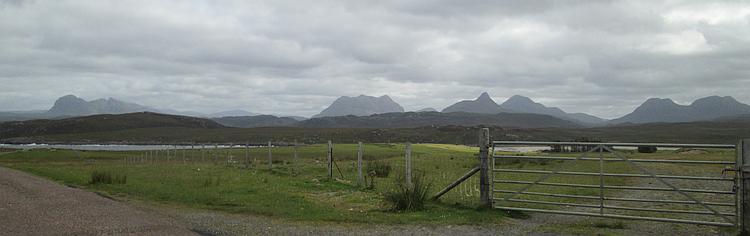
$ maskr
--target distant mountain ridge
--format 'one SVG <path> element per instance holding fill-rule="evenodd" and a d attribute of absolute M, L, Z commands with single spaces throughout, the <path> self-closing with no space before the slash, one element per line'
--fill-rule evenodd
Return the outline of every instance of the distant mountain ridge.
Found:
<path fill-rule="evenodd" d="M 562 128 L 569 128 L 582 127 L 579 124 L 547 115 L 516 113 L 505 113 L 491 114 L 456 112 L 443 113 L 437 112 L 395 112 L 393 113 L 376 114 L 368 116 L 343 116 L 315 118 L 299 122 L 296 126 L 312 128 L 407 128 L 431 126 L 496 126 L 520 128 L 545 128 L 549 127 Z"/>
<path fill-rule="evenodd" d="M 736 116 L 750 114 L 750 105 L 744 104 L 739 102 L 730 96 L 711 96 L 698 99 L 689 105 L 680 105 L 669 99 L 653 98 L 649 99 L 642 104 L 631 113 L 611 121 L 612 124 L 631 123 L 639 124 L 644 123 L 669 122 L 667 123 L 700 121 L 718 119 L 718 118 Z"/>
<path fill-rule="evenodd" d="M 463 112 L 489 114 L 496 114 L 501 112 L 512 113 L 525 113 L 547 115 L 584 124 L 593 125 L 603 124 L 607 120 L 583 113 L 567 113 L 560 109 L 555 107 L 547 107 L 530 99 L 530 98 L 518 95 L 514 95 L 503 103 L 499 105 L 491 98 L 487 92 L 483 92 L 476 100 L 467 100 L 456 103 L 444 109 L 442 112 Z"/>
<path fill-rule="evenodd" d="M 67 95 L 58 99 L 50 110 L 46 112 L 47 115 L 52 116 L 81 116 L 99 114 L 120 114 L 138 112 L 158 112 L 156 109 L 149 107 L 117 100 L 112 98 L 106 99 L 100 99 L 89 101 L 88 102 L 80 98 L 73 95 Z"/>
<path fill-rule="evenodd" d="M 250 112 L 245 110 L 230 110 L 226 111 L 218 112 L 207 115 L 207 117 L 213 118 L 228 117 L 232 117 L 251 116 L 255 116 L 262 115 L 262 114 Z"/>
<path fill-rule="evenodd" d="M 44 119 L 27 121 L 16 121 L 0 123 L 0 138 L 5 137 L 46 135 L 54 134 L 73 133 L 100 132 L 144 128 L 172 127 L 213 129 L 225 127 L 215 122 L 207 119 L 182 116 L 169 115 L 147 112 L 137 112 L 139 113 L 117 114 L 104 114 L 53 120 Z"/>
<path fill-rule="evenodd" d="M 266 127 L 283 127 L 292 126 L 298 123 L 299 121 L 292 117 L 279 117 L 271 115 L 259 115 L 255 116 L 247 116 L 225 117 L 213 118 L 211 119 L 222 125 L 229 127 L 243 128 Z"/>
<path fill-rule="evenodd" d="M 501 107 L 491 98 L 487 92 L 483 92 L 477 99 L 473 100 L 467 100 L 461 101 L 449 106 L 441 111 L 445 113 L 458 112 L 477 113 L 484 114 L 495 114 L 503 112 L 512 112 L 508 110 Z"/>
<path fill-rule="evenodd" d="M 540 103 L 537 103 L 530 99 L 530 98 L 518 95 L 514 95 L 503 103 L 500 107 L 519 113 L 545 114 L 564 119 L 578 122 L 586 124 L 602 124 L 606 122 L 606 120 L 595 116 L 582 113 L 568 113 L 557 107 L 547 107 Z"/>
<path fill-rule="evenodd" d="M 400 105 L 392 100 L 389 96 L 385 95 L 378 97 L 359 95 L 361 96 L 353 97 L 343 96 L 337 99 L 328 107 L 318 114 L 313 116 L 313 118 L 325 117 L 342 116 L 352 115 L 357 116 L 367 116 L 377 114 L 396 112 L 404 112 L 404 108 Z"/>

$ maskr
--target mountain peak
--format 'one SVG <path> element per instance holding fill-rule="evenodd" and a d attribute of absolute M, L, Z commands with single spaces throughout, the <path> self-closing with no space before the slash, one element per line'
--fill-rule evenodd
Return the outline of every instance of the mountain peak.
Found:
<path fill-rule="evenodd" d="M 60 100 L 76 99 L 80 99 L 80 98 L 72 94 L 68 94 L 68 95 L 63 96 L 57 99 Z"/>
<path fill-rule="evenodd" d="M 508 111 L 503 109 L 491 98 L 487 92 L 483 92 L 477 99 L 473 100 L 467 100 L 461 101 L 445 108 L 442 112 L 461 112 L 474 113 L 495 114 Z"/>
<path fill-rule="evenodd" d="M 638 108 L 647 107 L 671 107 L 680 106 L 679 104 L 675 103 L 672 99 L 666 98 L 649 98 Z"/>
<path fill-rule="evenodd" d="M 340 116 L 352 115 L 359 116 L 364 116 L 376 114 L 395 112 L 402 112 L 405 110 L 401 106 L 392 100 L 389 96 L 385 95 L 378 97 L 364 95 L 360 95 L 355 97 L 342 96 L 337 99 L 328 107 L 313 117 Z"/>
<path fill-rule="evenodd" d="M 509 98 L 506 102 L 506 103 L 510 102 L 511 103 L 520 103 L 533 104 L 537 104 L 533 100 L 528 97 L 523 96 L 519 95 L 513 95 L 513 96 Z"/>
<path fill-rule="evenodd" d="M 739 102 L 734 98 L 730 96 L 717 96 L 713 95 L 715 96 L 711 96 L 698 99 L 694 101 L 691 105 L 710 105 L 729 104 L 739 104 Z"/>
<path fill-rule="evenodd" d="M 492 99 L 488 93 L 486 92 L 482 92 L 484 93 L 481 93 L 479 97 L 475 100 L 478 101 L 483 101 L 492 100 Z"/>

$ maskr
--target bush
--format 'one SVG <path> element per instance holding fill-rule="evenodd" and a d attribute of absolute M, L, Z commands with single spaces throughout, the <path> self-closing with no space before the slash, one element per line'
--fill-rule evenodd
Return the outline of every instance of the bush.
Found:
<path fill-rule="evenodd" d="M 388 177 L 392 169 L 390 164 L 386 162 L 382 161 L 371 161 L 367 163 L 366 168 L 366 172 L 368 173 L 372 173 L 373 176 L 383 178 Z"/>
<path fill-rule="evenodd" d="M 88 183 L 93 184 L 125 184 L 127 180 L 127 176 L 123 174 L 124 175 L 113 174 L 109 172 L 99 171 L 93 171 L 91 175 L 90 182 Z"/>
<path fill-rule="evenodd" d="M 431 188 L 431 183 L 425 183 L 425 179 L 423 174 L 417 174 L 412 177 L 412 186 L 408 186 L 405 182 L 404 176 L 399 176 L 395 181 L 395 189 L 385 193 L 385 200 L 390 206 L 390 210 L 401 211 L 414 211 L 424 209 L 424 204 L 428 198 L 429 189 Z"/>

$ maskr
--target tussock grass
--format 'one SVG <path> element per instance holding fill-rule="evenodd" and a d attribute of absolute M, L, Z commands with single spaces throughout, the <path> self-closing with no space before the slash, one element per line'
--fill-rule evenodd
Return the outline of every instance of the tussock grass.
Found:
<path fill-rule="evenodd" d="M 389 176 L 392 169 L 391 165 L 389 163 L 382 161 L 371 161 L 366 164 L 366 172 L 369 173 L 373 173 L 370 175 L 373 175 L 380 178 L 385 178 Z"/>
<path fill-rule="evenodd" d="M 425 182 L 424 174 L 416 173 L 416 175 L 412 176 L 412 185 L 406 184 L 405 177 L 400 175 L 399 177 L 395 179 L 395 188 L 390 191 L 385 193 L 384 196 L 386 201 L 389 205 L 389 209 L 395 211 L 415 211 L 425 209 L 425 203 L 429 197 L 430 190 L 432 184 Z"/>
<path fill-rule="evenodd" d="M 102 171 L 93 171 L 91 174 L 89 184 L 125 184 L 127 181 L 127 175 L 123 174 L 114 174 L 110 172 Z"/>

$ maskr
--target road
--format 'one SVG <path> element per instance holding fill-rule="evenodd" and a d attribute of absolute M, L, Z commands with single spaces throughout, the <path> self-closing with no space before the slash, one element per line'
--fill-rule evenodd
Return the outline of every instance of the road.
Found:
<path fill-rule="evenodd" d="M 196 233 L 181 225 L 176 221 L 168 217 L 136 209 L 125 204 L 79 189 L 67 187 L 35 176 L 11 169 L 0 167 L 0 235 L 148 235 L 196 235 Z"/>

